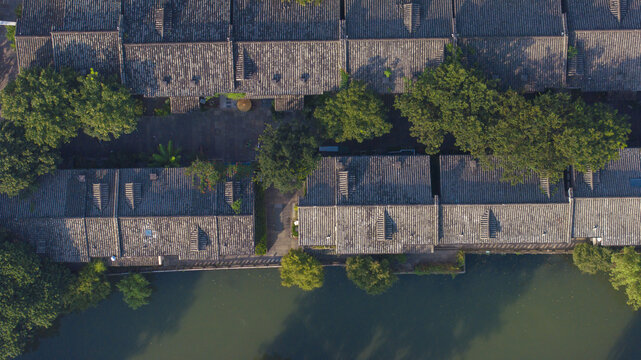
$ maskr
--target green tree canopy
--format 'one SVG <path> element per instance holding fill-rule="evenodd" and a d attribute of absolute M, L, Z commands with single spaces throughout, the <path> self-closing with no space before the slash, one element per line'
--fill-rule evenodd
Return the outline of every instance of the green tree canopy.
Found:
<path fill-rule="evenodd" d="M 267 188 L 272 185 L 282 192 L 291 192 L 301 188 L 306 177 L 315 169 L 319 157 L 317 153 L 318 149 L 318 143 L 309 124 L 301 121 L 294 123 L 282 122 L 275 127 L 269 123 L 259 138 L 260 146 L 258 153 L 258 163 L 263 180 L 263 187 Z"/>
<path fill-rule="evenodd" d="M 575 246 L 573 253 L 573 261 L 580 271 L 591 274 L 595 274 L 599 272 L 609 273 L 611 266 L 612 251 L 607 248 L 593 245 L 589 243 L 582 243 Z"/>
<path fill-rule="evenodd" d="M 149 303 L 149 298 L 152 293 L 152 289 L 148 280 L 142 274 L 133 274 L 125 277 L 116 284 L 116 286 L 123 295 L 124 302 L 131 308 L 135 310 Z"/>
<path fill-rule="evenodd" d="M 72 100 L 75 115 L 77 116 L 86 134 L 100 140 L 107 141 L 118 138 L 123 134 L 129 134 L 137 128 L 137 120 L 142 114 L 142 106 L 123 85 L 114 79 L 109 79 L 102 77 L 92 69 L 90 73 L 84 77 L 79 77 L 78 81 L 80 85 Z"/>
<path fill-rule="evenodd" d="M 603 168 L 608 162 L 618 157 L 618 150 L 625 146 L 630 129 L 626 120 L 615 111 L 602 104 L 589 105 L 579 98 L 574 100 L 566 93 L 548 93 L 540 95 L 532 100 L 527 100 L 517 93 L 509 91 L 503 97 L 499 115 L 500 120 L 490 130 L 488 147 L 497 160 L 497 164 L 504 169 L 503 178 L 514 183 L 522 181 L 523 175 L 533 170 L 537 175 L 548 178 L 552 181 L 558 181 L 563 175 L 563 171 L 570 165 L 579 171 L 595 170 Z"/>
<path fill-rule="evenodd" d="M 352 140 L 359 142 L 381 136 L 390 132 L 392 125 L 386 121 L 387 117 L 387 110 L 379 96 L 367 88 L 365 83 L 358 81 L 351 81 L 346 87 L 333 94 L 325 95 L 321 105 L 315 109 L 314 116 L 324 128 L 327 136 L 337 142 L 342 142 Z"/>
<path fill-rule="evenodd" d="M 0 129 L 0 192 L 12 196 L 16 196 L 22 191 L 32 186 L 35 182 L 37 177 L 54 171 L 59 158 L 57 151 L 51 149 L 47 146 L 38 146 L 24 139 L 24 131 L 10 122 L 4 122 Z"/>
<path fill-rule="evenodd" d="M 106 265 L 101 260 L 93 260 L 83 267 L 74 281 L 70 286 L 65 298 L 65 302 L 66 306 L 69 311 L 82 311 L 95 306 L 109 295 L 111 291 L 111 286 L 106 277 Z"/>
<path fill-rule="evenodd" d="M 610 281 L 615 289 L 623 288 L 628 298 L 628 304 L 632 306 L 637 311 L 641 306 L 641 256 L 637 253 L 633 247 L 626 247 L 619 253 L 612 254 L 612 260 L 613 266 L 611 270 L 611 276 Z"/>
<path fill-rule="evenodd" d="M 514 183 L 523 182 L 525 174 L 532 172 L 553 182 L 559 180 L 569 165 L 580 171 L 597 170 L 618 157 L 618 149 L 625 147 L 630 128 L 625 118 L 603 104 L 586 104 L 582 99 L 573 99 L 568 93 L 545 93 L 530 100 L 513 91 L 501 92 L 495 82 L 487 80 L 479 70 L 465 65 L 461 50 L 451 48 L 451 53 L 439 67 L 426 69 L 414 82 L 408 82 L 408 91 L 398 96 L 394 105 L 412 122 L 411 134 L 426 146 L 427 153 L 434 154 L 438 152 L 446 134 L 451 134 L 455 139 L 456 146 L 480 160 L 485 167 L 500 166 L 503 170 L 503 180 Z"/>
<path fill-rule="evenodd" d="M 186 170 L 186 175 L 191 177 L 198 185 L 200 192 L 212 191 L 217 183 L 221 182 L 223 179 L 223 170 L 222 166 L 219 162 L 207 161 L 203 161 L 196 158 Z"/>
<path fill-rule="evenodd" d="M 6 119 L 23 128 L 27 140 L 37 145 L 42 146 L 46 145 L 52 148 L 56 148 L 62 144 L 68 142 L 77 135 L 80 123 L 73 110 L 73 91 L 77 86 L 77 82 L 73 73 L 69 71 L 58 72 L 50 68 L 30 68 L 20 72 L 15 80 L 9 83 L 0 94 L 0 99 L 2 103 L 2 116 Z"/>
<path fill-rule="evenodd" d="M 71 280 L 71 275 L 67 269 L 37 256 L 31 247 L 23 242 L 9 240 L 6 235 L 0 241 L 0 359 L 8 359 L 13 358 L 21 354 L 25 347 L 37 331 L 50 327 L 63 309 L 63 298 L 64 292 Z"/>
<path fill-rule="evenodd" d="M 392 271 L 388 260 L 376 261 L 370 256 L 358 256 L 348 258 L 346 264 L 346 273 L 348 278 L 358 287 L 370 295 L 376 295 L 381 294 L 388 290 L 398 279 Z"/>
<path fill-rule="evenodd" d="M 446 134 L 451 134 L 455 137 L 456 145 L 462 150 L 474 154 L 484 154 L 488 145 L 487 130 L 495 121 L 500 95 L 495 83 L 486 79 L 480 71 L 463 65 L 461 49 L 449 47 L 449 54 L 441 65 L 435 68 L 428 68 L 414 81 L 407 80 L 407 91 L 396 98 L 395 106 L 412 124 L 410 131 L 412 136 L 425 145 L 427 154 L 437 154 Z"/>
<path fill-rule="evenodd" d="M 292 249 L 282 258 L 281 263 L 280 274 L 283 286 L 288 287 L 296 286 L 306 291 L 313 290 L 322 287 L 324 279 L 324 271 L 322 266 L 319 261 L 310 255 L 298 249 Z"/>

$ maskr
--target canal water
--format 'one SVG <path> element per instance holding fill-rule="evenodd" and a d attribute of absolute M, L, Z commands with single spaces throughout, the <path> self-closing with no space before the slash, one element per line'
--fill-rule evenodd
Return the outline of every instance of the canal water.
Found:
<path fill-rule="evenodd" d="M 85 312 L 64 317 L 53 331 L 40 341 L 36 350 L 21 359 L 129 359 L 133 360 L 236 359 L 255 359 L 265 354 L 273 354 L 292 359 L 565 359 L 641 359 L 641 316 L 626 305 L 623 294 L 613 290 L 605 277 L 583 275 L 576 270 L 567 256 L 467 256 L 467 274 L 456 276 L 402 276 L 393 288 L 383 295 L 372 297 L 355 288 L 346 277 L 342 268 L 327 269 L 325 287 L 310 293 L 280 287 L 278 270 L 238 270 L 158 274 L 152 277 L 155 292 L 151 304 L 136 311 L 128 310 L 116 292 L 98 307 Z"/>

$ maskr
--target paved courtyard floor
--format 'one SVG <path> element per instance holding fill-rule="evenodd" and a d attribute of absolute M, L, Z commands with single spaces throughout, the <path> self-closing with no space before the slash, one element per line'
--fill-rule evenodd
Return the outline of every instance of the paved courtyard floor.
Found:
<path fill-rule="evenodd" d="M 82 134 L 61 149 L 65 162 L 64 167 L 121 167 L 144 166 L 150 155 L 156 151 L 160 143 L 165 145 L 171 140 L 174 145 L 182 148 L 182 163 L 186 166 L 196 157 L 222 160 L 226 162 L 246 162 L 254 160 L 258 136 L 262 133 L 266 121 L 271 120 L 271 109 L 264 107 L 258 107 L 246 113 L 235 110 L 212 109 L 205 111 L 198 111 L 187 114 L 173 115 L 162 117 L 144 117 L 139 120 L 138 129 L 131 134 L 122 136 L 117 140 L 102 142 Z"/>

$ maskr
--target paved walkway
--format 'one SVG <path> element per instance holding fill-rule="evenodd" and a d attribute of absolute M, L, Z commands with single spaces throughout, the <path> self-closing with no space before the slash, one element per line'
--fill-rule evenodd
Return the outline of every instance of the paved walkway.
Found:
<path fill-rule="evenodd" d="M 296 194 L 283 194 L 274 188 L 270 188 L 265 193 L 266 218 L 267 226 L 267 236 L 268 250 L 267 255 L 272 256 L 284 256 L 290 249 L 298 246 L 297 240 L 292 237 L 291 229 L 292 219 L 293 207 L 297 202 L 297 198 Z"/>

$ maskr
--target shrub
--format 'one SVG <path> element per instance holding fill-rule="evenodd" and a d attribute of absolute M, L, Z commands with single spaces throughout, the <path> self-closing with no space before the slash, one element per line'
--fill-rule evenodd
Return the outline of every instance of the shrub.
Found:
<path fill-rule="evenodd" d="M 154 115 L 157 116 L 162 117 L 167 116 L 171 114 L 171 105 L 170 100 L 169 98 L 165 100 L 165 101 L 161 107 L 154 109 Z"/>
<path fill-rule="evenodd" d="M 231 207 L 234 213 L 238 215 L 239 214 L 240 214 L 242 207 L 242 199 L 236 199 L 231 205 Z"/>
<path fill-rule="evenodd" d="M 10 46 L 12 49 L 16 49 L 16 39 L 15 41 L 16 26 L 8 25 L 9 26 L 5 26 L 6 32 L 6 39 L 10 42 Z"/>
<path fill-rule="evenodd" d="M 298 249 L 292 249 L 281 259 L 281 264 L 280 273 L 283 286 L 288 287 L 297 286 L 303 290 L 308 291 L 322 287 L 324 279 L 324 272 L 322 266 L 319 261 L 310 255 Z"/>
<path fill-rule="evenodd" d="M 611 270 L 611 275 L 610 279 L 611 283 L 615 289 L 623 288 L 628 298 L 627 303 L 637 310 L 641 307 L 641 256 L 637 253 L 633 247 L 625 247 L 622 252 L 613 254 L 612 259 L 613 266 Z"/>
<path fill-rule="evenodd" d="M 396 275 L 392 273 L 391 268 L 387 259 L 379 261 L 374 260 L 371 256 L 357 256 L 348 258 L 346 264 L 346 273 L 348 278 L 358 287 L 370 295 L 378 295 L 383 293 L 389 289 L 398 279 Z"/>
<path fill-rule="evenodd" d="M 93 260 L 80 270 L 78 276 L 71 285 L 65 299 L 66 308 L 70 311 L 82 311 L 95 306 L 104 299 L 111 293 L 111 286 L 105 275 L 107 269 L 105 263 L 99 260 Z"/>
<path fill-rule="evenodd" d="M 133 274 L 127 276 L 118 282 L 116 286 L 123 295 L 124 302 L 131 308 L 135 310 L 149 303 L 149 298 L 152 293 L 152 289 L 148 280 L 142 274 Z"/>
<path fill-rule="evenodd" d="M 582 243 L 575 246 L 572 256 L 574 264 L 578 267 L 580 271 L 590 274 L 595 274 L 599 272 L 609 273 L 611 266 L 612 252 L 610 249 L 593 245 L 589 243 Z"/>
<path fill-rule="evenodd" d="M 170 139 L 166 147 L 161 144 L 158 145 L 158 152 L 152 155 L 150 161 L 150 167 L 157 167 L 172 168 L 179 167 L 180 163 L 181 155 L 180 156 L 181 148 L 179 147 L 174 147 L 172 142 Z"/>
<path fill-rule="evenodd" d="M 264 190 L 259 186 L 255 186 L 255 234 L 257 242 L 255 246 L 255 255 L 265 255 L 267 252 L 267 240 L 266 217 L 264 199 Z"/>
<path fill-rule="evenodd" d="M 193 181 L 198 183 L 198 187 L 201 192 L 212 191 L 217 183 L 221 182 L 223 178 L 220 164 L 216 162 L 203 161 L 196 158 L 186 170 L 186 175 L 192 177 Z"/>

